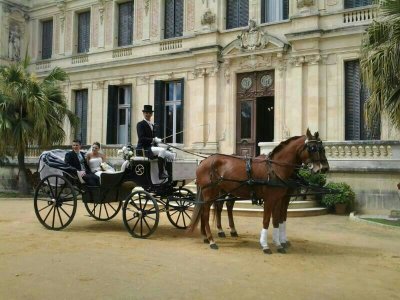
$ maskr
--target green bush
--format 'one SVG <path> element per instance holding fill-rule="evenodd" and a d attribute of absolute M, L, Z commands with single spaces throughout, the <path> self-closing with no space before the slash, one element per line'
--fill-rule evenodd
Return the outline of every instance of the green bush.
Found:
<path fill-rule="evenodd" d="M 321 187 L 325 185 L 326 183 L 326 175 L 321 173 L 312 173 L 311 171 L 302 169 L 299 171 L 299 175 L 307 182 L 312 185 L 316 185 Z"/>
<path fill-rule="evenodd" d="M 355 198 L 355 194 L 352 189 L 347 183 L 341 182 L 337 183 L 333 182 L 331 182 L 326 185 L 326 189 L 327 188 L 334 190 L 338 193 L 329 194 L 325 194 L 322 198 L 321 203 L 325 206 L 329 208 L 331 208 L 335 206 L 335 204 L 339 203 L 343 203 L 352 206 L 353 203 Z"/>

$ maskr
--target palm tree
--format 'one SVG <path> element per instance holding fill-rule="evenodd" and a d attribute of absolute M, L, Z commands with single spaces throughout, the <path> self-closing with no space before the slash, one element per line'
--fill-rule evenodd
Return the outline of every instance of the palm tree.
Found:
<path fill-rule="evenodd" d="M 29 193 L 30 188 L 27 178 L 27 173 L 25 165 L 25 155 L 28 145 L 37 145 L 43 148 L 55 144 L 62 143 L 65 137 L 65 133 L 63 129 L 63 122 L 66 117 L 70 124 L 75 127 L 77 123 L 77 118 L 67 107 L 65 97 L 59 84 L 67 79 L 67 74 L 60 68 L 56 67 L 43 80 L 39 80 L 36 75 L 28 71 L 29 59 L 26 57 L 22 62 L 18 62 L 5 67 L 0 67 L 0 155 L 10 154 L 10 149 L 13 155 L 17 154 L 19 173 L 19 192 L 24 193 Z"/>
<path fill-rule="evenodd" d="M 366 120 L 370 126 L 384 111 L 388 116 L 389 120 L 397 127 L 400 128 L 400 0 L 380 0 L 380 17 L 369 26 L 364 36 L 362 44 L 360 63 L 363 80 L 369 90 L 370 96 L 366 104 Z"/>

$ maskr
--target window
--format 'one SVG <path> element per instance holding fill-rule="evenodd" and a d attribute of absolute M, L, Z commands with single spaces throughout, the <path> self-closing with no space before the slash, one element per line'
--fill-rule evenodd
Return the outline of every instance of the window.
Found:
<path fill-rule="evenodd" d="M 107 126 L 107 135 L 106 144 L 127 144 L 131 142 L 131 101 L 132 97 L 131 86 L 114 86 L 110 85 L 108 89 L 108 103 Z"/>
<path fill-rule="evenodd" d="M 226 15 L 226 29 L 231 29 L 239 27 L 243 27 L 248 25 L 249 15 L 249 0 L 227 0 Z"/>
<path fill-rule="evenodd" d="M 77 52 L 80 53 L 85 53 L 89 52 L 90 44 L 90 11 L 78 14 L 78 45 Z"/>
<path fill-rule="evenodd" d="M 166 138 L 166 143 L 183 143 L 183 115 L 184 111 L 183 107 L 184 99 L 184 79 L 174 81 L 155 81 L 155 109 L 154 116 L 156 135 L 162 138 Z"/>
<path fill-rule="evenodd" d="M 362 85 L 361 81 L 359 60 L 346 61 L 344 66 L 345 70 L 345 140 L 371 140 L 380 139 L 380 119 L 376 120 L 375 121 L 371 129 L 367 128 L 364 118 L 364 104 L 368 97 L 368 92 Z"/>
<path fill-rule="evenodd" d="M 182 36 L 183 34 L 183 11 L 184 5 L 183 0 L 165 0 L 165 14 L 164 18 L 165 22 L 165 36 L 164 34 L 165 39 Z"/>
<path fill-rule="evenodd" d="M 353 8 L 358 7 L 372 5 L 372 0 L 345 0 L 344 3 L 344 7 L 345 9 L 349 8 Z"/>
<path fill-rule="evenodd" d="M 129 1 L 129 2 L 119 4 L 119 13 L 118 36 L 118 46 L 123 46 L 130 45 L 132 44 L 133 34 L 133 1 Z"/>
<path fill-rule="evenodd" d="M 76 90 L 75 93 L 75 113 L 76 115 L 79 119 L 79 124 L 75 134 L 75 139 L 77 139 L 81 140 L 81 141 L 84 146 L 87 142 L 87 119 L 88 97 L 88 91 L 89 90 L 86 89 L 82 90 Z"/>
<path fill-rule="evenodd" d="M 261 3 L 261 23 L 275 22 L 288 19 L 289 11 L 289 0 L 262 0 Z"/>
<path fill-rule="evenodd" d="M 43 21 L 42 24 L 42 41 L 41 58 L 43 59 L 47 59 L 51 58 L 52 54 L 52 49 L 53 29 L 53 20 L 49 20 L 47 21 Z"/>

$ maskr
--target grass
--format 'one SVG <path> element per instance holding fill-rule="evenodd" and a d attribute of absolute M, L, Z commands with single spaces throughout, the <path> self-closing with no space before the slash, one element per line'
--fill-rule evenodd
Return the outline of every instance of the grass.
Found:
<path fill-rule="evenodd" d="M 32 198 L 33 196 L 33 194 L 25 195 L 27 194 L 21 194 L 17 192 L 10 191 L 8 192 L 0 192 L 0 198 Z"/>
<path fill-rule="evenodd" d="M 369 218 L 364 218 L 362 219 L 366 220 L 382 224 L 393 226 L 400 227 L 400 219 L 398 220 L 389 220 L 385 219 Z"/>

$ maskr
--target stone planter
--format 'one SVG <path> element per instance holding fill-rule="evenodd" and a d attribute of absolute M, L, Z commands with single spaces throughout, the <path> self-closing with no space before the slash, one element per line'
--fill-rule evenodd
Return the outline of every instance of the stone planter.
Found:
<path fill-rule="evenodd" d="M 339 203 L 335 204 L 335 213 L 339 215 L 345 215 L 347 212 L 347 204 L 345 203 Z"/>

